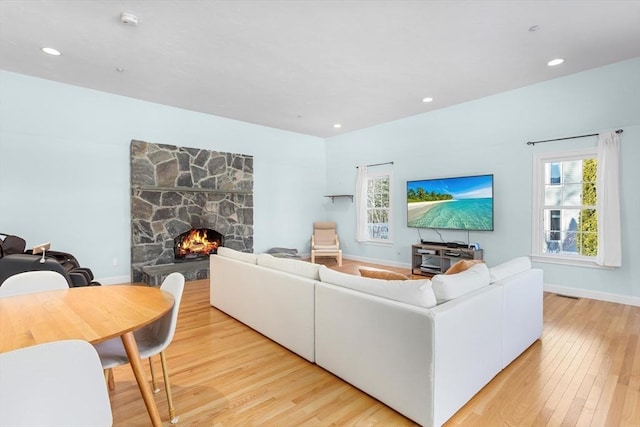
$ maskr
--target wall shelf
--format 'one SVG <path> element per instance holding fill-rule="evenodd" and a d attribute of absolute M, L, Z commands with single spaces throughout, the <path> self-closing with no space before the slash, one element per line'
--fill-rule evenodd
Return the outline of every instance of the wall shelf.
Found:
<path fill-rule="evenodd" d="M 353 203 L 353 195 L 346 194 L 342 194 L 340 195 L 326 195 L 323 197 L 331 198 L 333 204 L 335 202 L 335 198 L 350 198 Z"/>
<path fill-rule="evenodd" d="M 192 187 L 165 187 L 155 186 L 141 185 L 131 187 L 136 190 L 147 191 L 163 191 L 186 192 L 197 192 L 219 194 L 252 194 L 252 190 L 228 190 L 212 189 Z"/>

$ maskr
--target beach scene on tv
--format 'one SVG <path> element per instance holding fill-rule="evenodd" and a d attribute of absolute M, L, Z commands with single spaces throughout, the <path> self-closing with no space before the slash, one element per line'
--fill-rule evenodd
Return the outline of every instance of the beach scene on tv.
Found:
<path fill-rule="evenodd" d="M 493 230 L 493 175 L 476 176 L 412 181 L 407 181 L 407 215 L 409 227 L 469 230 Z"/>

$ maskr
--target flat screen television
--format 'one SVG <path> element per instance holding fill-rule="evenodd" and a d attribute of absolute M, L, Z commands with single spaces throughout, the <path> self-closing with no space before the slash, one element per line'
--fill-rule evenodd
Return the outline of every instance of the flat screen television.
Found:
<path fill-rule="evenodd" d="M 407 227 L 478 231 L 492 231 L 494 227 L 493 190 L 493 174 L 468 176 L 407 181 Z"/>

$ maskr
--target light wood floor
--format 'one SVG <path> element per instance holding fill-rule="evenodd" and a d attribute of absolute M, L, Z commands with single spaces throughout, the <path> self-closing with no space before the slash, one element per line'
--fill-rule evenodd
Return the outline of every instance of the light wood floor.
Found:
<path fill-rule="evenodd" d="M 180 425 L 205 426 L 369 426 L 403 426 L 416 424 L 319 367 L 308 362 L 209 305 L 208 280 L 187 282 L 181 306 L 176 335 L 167 352 L 173 397 Z M 544 336 L 490 382 L 465 406 L 447 422 L 446 426 L 640 426 L 640 308 L 585 299 L 577 300 L 546 293 L 544 299 Z M 149 419 L 129 366 L 115 368 L 116 389 L 110 393 L 115 426 L 148 426 Z M 155 395 L 164 424 L 169 426 L 166 398 L 160 380 L 161 392 Z M 366 264 L 345 260 L 341 271 L 357 274 L 357 266 Z M 155 361 L 156 373 L 161 373 L 159 361 Z M 408 270 L 381 267 L 409 274 Z"/>

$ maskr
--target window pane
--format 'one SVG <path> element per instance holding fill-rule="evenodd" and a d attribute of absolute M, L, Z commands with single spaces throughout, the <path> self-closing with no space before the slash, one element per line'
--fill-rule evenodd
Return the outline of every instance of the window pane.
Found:
<path fill-rule="evenodd" d="M 550 163 L 549 166 L 549 178 L 544 182 L 546 182 L 550 184 L 560 184 L 561 182 L 561 163 Z"/>
<path fill-rule="evenodd" d="M 545 199 L 544 204 L 548 206 L 557 206 L 561 204 L 562 194 L 562 187 L 558 185 L 551 186 L 550 184 L 545 187 Z"/>
<path fill-rule="evenodd" d="M 582 209 L 580 213 L 581 224 L 580 225 L 581 238 L 580 245 L 580 254 L 588 256 L 596 256 L 598 252 L 598 238 L 597 215 L 597 211 L 594 209 Z"/>
<path fill-rule="evenodd" d="M 582 193 L 583 197 L 582 201 L 582 205 L 591 206 L 595 206 L 597 203 L 596 183 L 583 183 L 583 189 Z"/>
<path fill-rule="evenodd" d="M 578 253 L 578 246 L 577 242 L 578 238 L 579 220 L 580 211 L 573 209 L 562 209 L 562 216 L 561 251 L 567 253 Z"/>
<path fill-rule="evenodd" d="M 549 240 L 558 241 L 562 238 L 560 236 L 561 226 L 561 214 L 560 210 L 549 210 Z"/>
<path fill-rule="evenodd" d="M 560 204 L 565 205 L 572 205 L 576 206 L 582 204 L 582 183 L 573 183 L 571 184 L 565 184 L 562 186 L 563 190 L 562 199 Z"/>
<path fill-rule="evenodd" d="M 575 160 L 571 161 L 562 162 L 563 181 L 565 184 L 570 183 L 577 183 L 582 182 L 582 160 Z"/>

